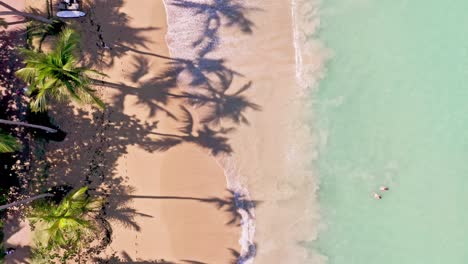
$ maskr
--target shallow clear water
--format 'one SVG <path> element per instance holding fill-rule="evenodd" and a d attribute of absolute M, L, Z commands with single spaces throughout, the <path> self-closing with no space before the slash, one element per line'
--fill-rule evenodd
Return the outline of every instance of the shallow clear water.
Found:
<path fill-rule="evenodd" d="M 415 0 L 326 0 L 322 4 L 320 37 L 334 54 L 327 67 L 327 75 L 315 96 L 318 121 L 322 137 L 318 169 L 321 181 L 320 198 L 324 223 L 328 228 L 321 232 L 314 247 L 329 258 L 329 264 L 364 264 L 377 262 L 381 264 L 431 263 L 438 264 L 444 263 L 457 264 L 468 263 L 468 152 L 468 4 L 466 0 L 439 1 Z M 370 194 L 383 184 L 391 188 L 380 201 L 374 200 Z"/>

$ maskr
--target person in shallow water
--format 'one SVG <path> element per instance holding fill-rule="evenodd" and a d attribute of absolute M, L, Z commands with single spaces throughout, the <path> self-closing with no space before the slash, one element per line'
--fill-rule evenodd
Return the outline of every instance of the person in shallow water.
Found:
<path fill-rule="evenodd" d="M 380 189 L 382 191 L 387 191 L 390 189 L 386 186 L 381 186 Z"/>
<path fill-rule="evenodd" d="M 382 196 L 374 192 L 373 195 L 374 198 L 378 200 L 382 199 Z"/>

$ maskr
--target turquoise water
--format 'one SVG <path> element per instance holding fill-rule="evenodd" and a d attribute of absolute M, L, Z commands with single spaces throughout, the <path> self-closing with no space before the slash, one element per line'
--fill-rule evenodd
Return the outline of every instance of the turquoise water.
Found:
<path fill-rule="evenodd" d="M 321 182 L 320 197 L 323 219 L 328 228 L 321 233 L 314 247 L 329 258 L 328 264 L 421 264 L 468 264 L 468 12 L 468 0 L 439 1 L 429 0 L 326 0 L 322 5 L 320 37 L 335 56 L 328 62 L 326 79 L 322 81 L 315 97 L 320 129 L 324 131 L 318 164 Z M 384 184 L 391 188 L 380 201 L 374 200 L 370 194 Z"/>

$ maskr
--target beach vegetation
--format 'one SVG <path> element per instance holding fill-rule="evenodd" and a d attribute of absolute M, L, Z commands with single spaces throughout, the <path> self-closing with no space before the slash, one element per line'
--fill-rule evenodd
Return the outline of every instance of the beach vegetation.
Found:
<path fill-rule="evenodd" d="M 35 246 L 32 251 L 32 258 L 35 263 L 69 263 L 70 259 L 81 258 L 80 253 L 83 249 L 89 247 L 89 243 L 94 240 L 100 231 L 97 215 L 103 204 L 103 200 L 93 197 L 87 193 L 89 187 L 82 187 L 69 192 L 62 199 L 58 193 L 50 199 L 40 200 L 34 203 L 28 216 L 34 230 L 34 240 Z"/>
<path fill-rule="evenodd" d="M 71 192 L 67 195 L 57 204 L 51 200 L 44 200 L 35 204 L 29 216 L 31 223 L 35 226 L 39 244 L 48 249 L 54 249 L 66 247 L 70 247 L 75 248 L 80 246 L 80 241 L 87 236 L 91 235 L 93 230 L 95 230 L 95 225 L 93 224 L 92 215 L 102 207 L 102 200 L 92 197 L 87 193 L 88 187 L 82 187 Z"/>
<path fill-rule="evenodd" d="M 97 71 L 79 65 L 79 61 L 76 55 L 79 41 L 79 35 L 73 30 L 66 27 L 60 35 L 56 45 L 55 49 L 48 53 L 44 53 L 26 49 L 21 50 L 26 66 L 16 72 L 17 76 L 29 84 L 29 88 L 28 93 L 31 99 L 30 106 L 33 112 L 42 112 L 47 110 L 51 99 L 59 101 L 70 100 L 80 103 L 88 103 L 96 105 L 102 109 L 106 106 L 95 93 L 97 91 L 91 88 L 92 83 L 91 74 L 100 75 L 105 75 Z"/>
<path fill-rule="evenodd" d="M 43 23 L 39 21 L 31 21 L 29 25 L 28 24 L 27 33 L 26 31 L 29 41 L 33 38 L 39 38 L 38 45 L 38 50 L 41 51 L 42 49 L 42 45 L 48 36 L 57 36 L 61 34 L 66 27 L 66 23 L 61 20 L 55 19 L 54 18 L 52 24 Z"/>
<path fill-rule="evenodd" d="M 7 134 L 0 129 L 0 153 L 9 153 L 17 151 L 21 148 L 21 144 L 17 141 L 17 139 L 12 136 L 8 134 Z"/>

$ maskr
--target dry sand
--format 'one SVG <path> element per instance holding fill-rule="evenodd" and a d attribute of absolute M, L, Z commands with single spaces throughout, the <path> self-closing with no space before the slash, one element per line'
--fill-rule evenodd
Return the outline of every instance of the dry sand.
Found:
<path fill-rule="evenodd" d="M 0 16 L 5 19 L 5 22 L 9 23 L 8 30 L 14 30 L 20 28 L 25 24 L 21 23 L 21 22 L 25 20 L 21 17 L 12 15 L 7 15 L 3 16 L 4 15 Z M 3 2 L 11 6 L 16 9 L 21 11 L 24 10 L 25 6 L 25 1 L 23 0 L 5 0 Z M 0 12 L 9 11 L 11 11 L 2 6 L 0 6 Z"/>
<path fill-rule="evenodd" d="M 185 143 L 166 152 L 148 152 L 144 144 L 139 145 L 130 143 L 125 148 L 124 154 L 116 158 L 117 166 L 110 177 L 126 186 L 126 194 L 136 198 L 123 197 L 129 202 L 121 202 L 121 193 L 111 193 L 109 199 L 111 206 L 115 200 L 136 211 L 131 225 L 111 220 L 113 228 L 113 239 L 109 252 L 117 252 L 127 261 L 147 261 L 161 259 L 178 263 L 188 263 L 197 261 L 201 263 L 229 263 L 232 259 L 231 249 L 238 251 L 239 227 L 227 224 L 233 215 L 208 202 L 196 200 L 214 197 L 224 198 L 229 196 L 223 172 L 216 162 L 206 151 Z M 164 5 L 160 0 L 145 0 L 143 1 L 115 1 L 120 16 L 126 16 L 127 25 L 120 27 L 111 22 L 112 9 L 105 5 L 99 8 L 97 0 L 90 17 L 102 33 L 102 39 L 111 50 L 101 49 L 104 64 L 112 66 L 101 69 L 109 76 L 106 80 L 137 88 L 128 92 L 117 89 L 105 88 L 103 97 L 111 101 L 117 99 L 112 108 L 141 123 L 159 121 L 157 129 L 174 129 L 174 124 L 164 113 L 158 110 L 153 113 L 156 102 L 151 101 L 157 94 L 157 86 L 147 88 L 144 83 L 159 75 L 166 67 L 166 62 L 157 57 L 132 51 L 119 52 L 120 44 L 140 52 L 155 53 L 164 56 L 170 56 L 165 43 L 166 21 Z M 108 209 L 109 216 L 118 218 L 120 213 L 118 206 L 116 210 Z M 110 114 L 110 121 L 121 120 L 121 114 L 114 112 Z M 88 38 L 88 48 L 95 47 L 93 37 Z M 178 108 L 169 110 L 177 114 Z M 151 102 L 140 103 L 146 99 Z M 113 55 L 113 62 L 108 58 Z M 131 133 L 138 131 L 127 131 Z"/>
<path fill-rule="evenodd" d="M 128 199 L 125 205 L 136 211 L 132 226 L 118 221 L 111 221 L 113 228 L 113 241 L 110 246 L 110 251 L 117 252 L 127 261 L 147 261 L 161 259 L 178 263 L 189 263 L 194 260 L 203 263 L 229 263 L 232 258 L 230 248 L 238 251 L 239 227 L 225 224 L 230 221 L 231 214 L 219 209 L 213 204 L 196 200 L 196 198 L 223 197 L 230 195 L 226 191 L 225 177 L 215 161 L 206 151 L 185 143 L 166 152 L 148 152 L 143 144 L 138 146 L 126 146 L 125 154 L 120 156 L 116 160 L 117 167 L 113 172 L 112 178 L 127 186 L 127 194 L 138 198 Z M 126 16 L 128 24 L 124 27 L 110 23 L 113 14 L 105 13 L 113 8 L 96 7 L 90 17 L 96 25 L 101 25 L 102 39 L 112 50 L 102 49 L 104 63 L 113 66 L 101 69 L 109 76 L 106 80 L 123 83 L 136 88 L 127 94 L 122 91 L 105 88 L 104 98 L 118 98 L 116 110 L 141 122 L 158 122 L 158 128 L 174 129 L 174 125 L 164 113 L 158 110 L 153 113 L 156 103 L 151 100 L 157 95 L 158 86 L 146 87 L 145 82 L 159 75 L 166 67 L 166 61 L 154 56 L 131 51 L 118 53 L 119 45 L 124 45 L 140 52 L 155 53 L 164 56 L 170 56 L 165 43 L 166 25 L 165 9 L 161 0 L 144 0 L 142 1 L 115 1 L 115 5 L 121 4 L 118 10 L 120 16 Z M 123 197 L 114 197 L 112 192 L 109 198 L 110 204 Z M 110 208 L 109 215 L 119 217 L 119 209 L 114 211 Z M 120 114 L 111 113 L 110 120 L 118 119 Z M 174 113 L 178 114 L 178 109 L 168 109 Z M 110 55 L 114 55 L 112 63 L 109 59 Z M 140 103 L 146 99 L 152 102 Z"/>

